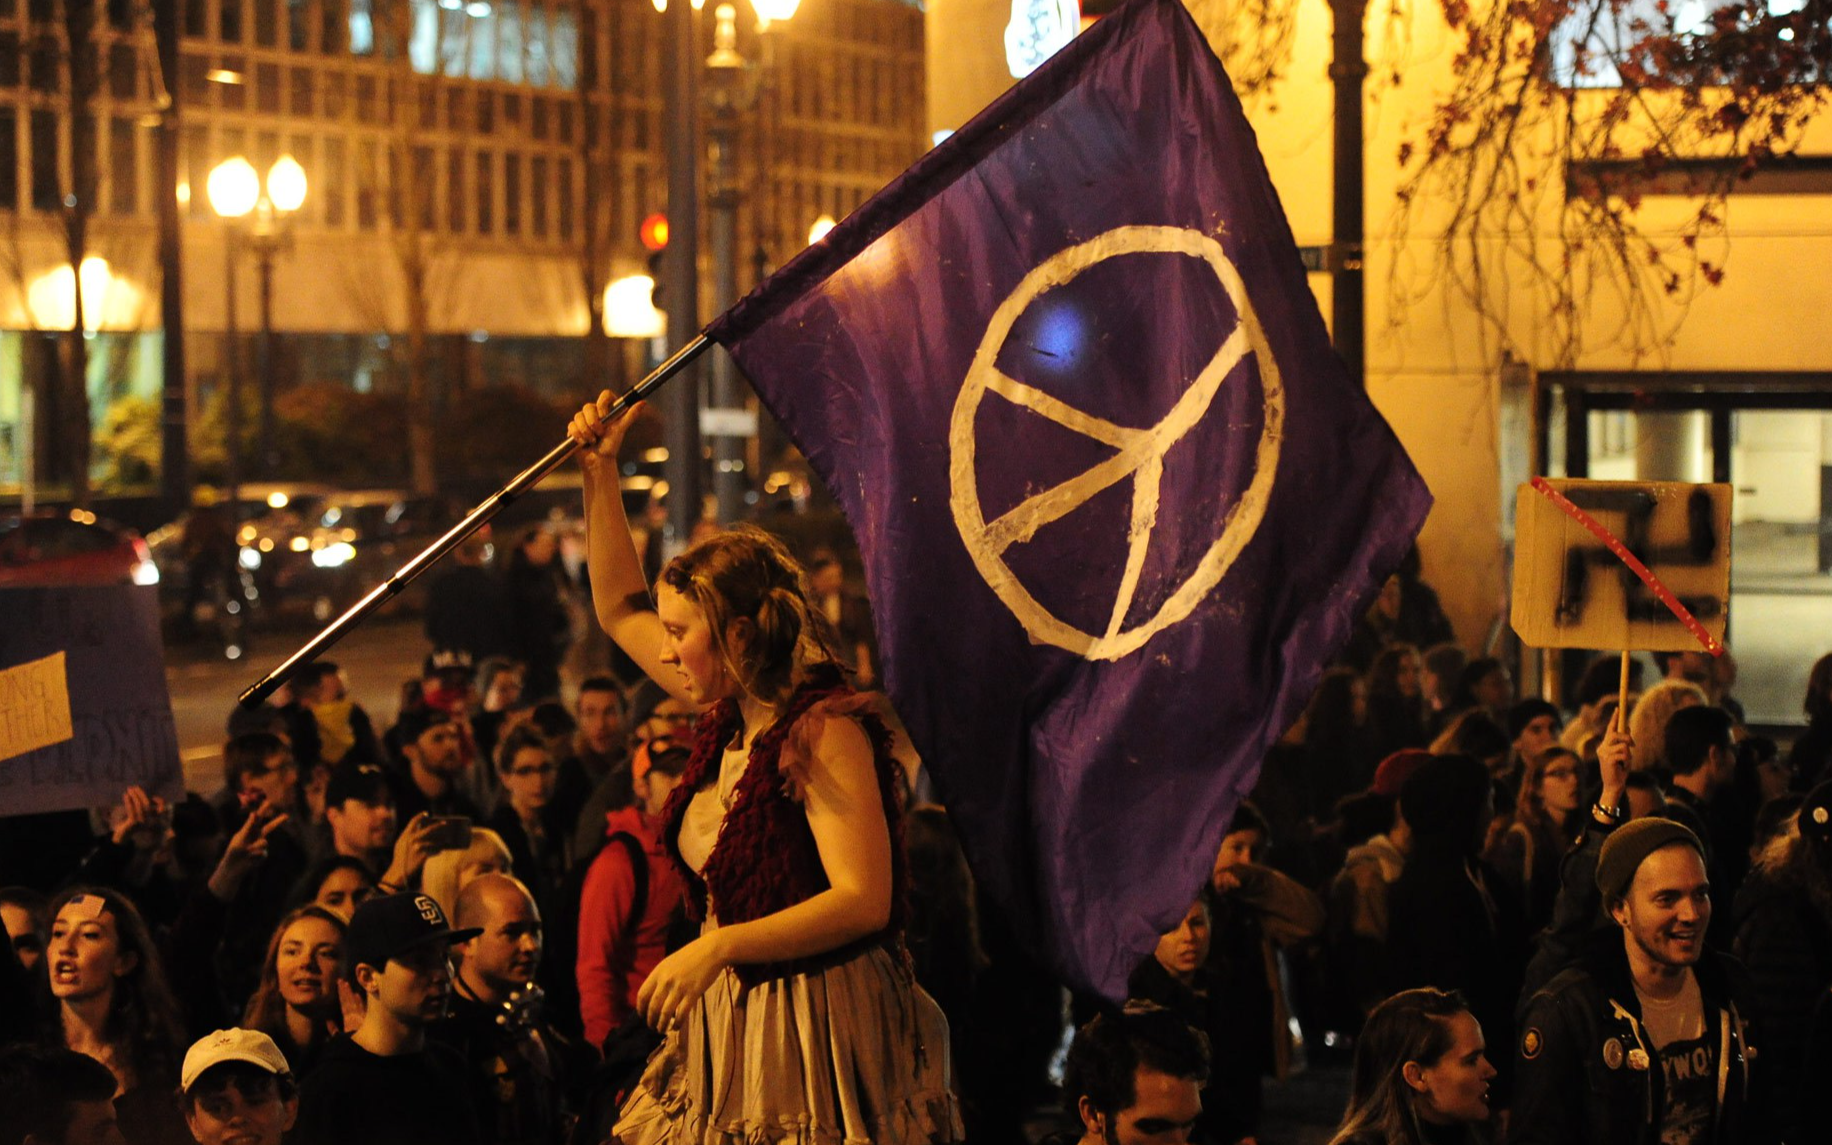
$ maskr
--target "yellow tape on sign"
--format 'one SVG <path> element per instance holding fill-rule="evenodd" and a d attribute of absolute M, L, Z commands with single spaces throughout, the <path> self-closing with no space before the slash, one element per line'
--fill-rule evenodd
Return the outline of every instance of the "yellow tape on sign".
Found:
<path fill-rule="evenodd" d="M 60 651 L 50 656 L 0 671 L 0 760 L 8 759 L 73 739 L 73 727 L 64 653 Z"/>

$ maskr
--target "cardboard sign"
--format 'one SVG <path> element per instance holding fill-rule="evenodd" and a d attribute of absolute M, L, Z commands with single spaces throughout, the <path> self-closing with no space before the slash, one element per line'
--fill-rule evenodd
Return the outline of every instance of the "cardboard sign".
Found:
<path fill-rule="evenodd" d="M 137 785 L 172 800 L 183 796 L 182 773 L 175 726 L 166 685 L 156 588 L 149 586 L 0 589 L 0 816 L 105 806 L 117 802 L 127 787 Z"/>
<path fill-rule="evenodd" d="M 1702 641 L 1639 575 L 1590 530 L 1529 484 L 1518 490 L 1512 623 L 1517 634 L 1528 646 L 1649 651 L 1697 651 Z M 1724 484 L 1548 480 L 1549 485 L 1618 539 L 1696 620 L 1710 639 L 1722 642 L 1728 611 L 1731 540 L 1731 486 Z"/>

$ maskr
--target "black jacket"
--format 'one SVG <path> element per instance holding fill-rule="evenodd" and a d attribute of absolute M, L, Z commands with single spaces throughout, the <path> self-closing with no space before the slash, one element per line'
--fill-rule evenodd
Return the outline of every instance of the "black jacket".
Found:
<path fill-rule="evenodd" d="M 1803 888 L 1759 871 L 1746 880 L 1737 896 L 1735 954 L 1746 967 L 1751 986 L 1752 1014 L 1763 1034 L 1763 1064 L 1776 1104 L 1774 1116 L 1778 1130 L 1789 1143 L 1805 1138 L 1809 1122 L 1819 1117 L 1801 1117 L 1801 1111 L 1812 1106 L 1806 1091 L 1826 1075 L 1803 1074 L 1816 1006 L 1832 985 L 1832 928 Z"/>
<path fill-rule="evenodd" d="M 1522 1013 L 1509 1145 L 1658 1145 L 1666 1089 L 1657 1052 L 1645 1033 L 1624 947 L 1619 940 L 1612 950 L 1595 955 L 1561 973 L 1529 999 Z M 1695 969 L 1707 1023 L 1707 1039 L 1717 1046 L 1717 1102 L 1714 1141 L 1720 1145 L 1769 1145 L 1773 1140 L 1756 1050 L 1748 1024 L 1748 991 L 1740 964 L 1708 949 Z"/>

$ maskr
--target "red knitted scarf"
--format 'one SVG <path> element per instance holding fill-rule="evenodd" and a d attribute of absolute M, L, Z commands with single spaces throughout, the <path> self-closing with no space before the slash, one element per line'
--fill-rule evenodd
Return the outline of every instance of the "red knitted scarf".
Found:
<path fill-rule="evenodd" d="M 722 925 L 750 921 L 783 910 L 828 889 L 830 884 L 803 807 L 799 781 L 783 763 L 784 747 L 797 722 L 817 704 L 853 696 L 835 669 L 820 669 L 791 695 L 775 722 L 756 738 L 703 872 L 697 877 L 681 859 L 678 842 L 688 803 L 707 783 L 716 781 L 723 750 L 742 725 L 735 701 L 721 700 L 699 721 L 693 755 L 663 811 L 664 840 L 693 892 L 688 899 L 697 917 L 703 917 L 707 898 Z M 890 753 L 890 734 L 875 714 L 858 712 L 848 715 L 859 723 L 870 743 L 891 838 L 893 890 L 891 917 L 885 929 L 816 958 L 735 968 L 746 987 L 771 978 L 805 972 L 842 961 L 863 950 L 896 940 L 903 928 L 906 877 L 896 764 Z"/>

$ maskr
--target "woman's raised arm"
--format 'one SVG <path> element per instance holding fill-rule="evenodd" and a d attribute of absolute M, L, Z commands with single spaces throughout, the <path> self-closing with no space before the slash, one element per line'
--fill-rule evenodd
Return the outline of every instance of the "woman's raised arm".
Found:
<path fill-rule="evenodd" d="M 607 425 L 600 422 L 615 400 L 608 389 L 593 403 L 586 404 L 568 426 L 568 435 L 581 446 L 578 455 L 583 471 L 584 511 L 587 529 L 587 558 L 595 610 L 602 629 L 658 684 L 678 699 L 689 699 L 679 691 L 679 674 L 665 669 L 660 658 L 664 640 L 660 621 L 654 613 L 625 512 L 618 478 L 617 455 L 628 429 L 644 406 L 639 402 Z"/>

